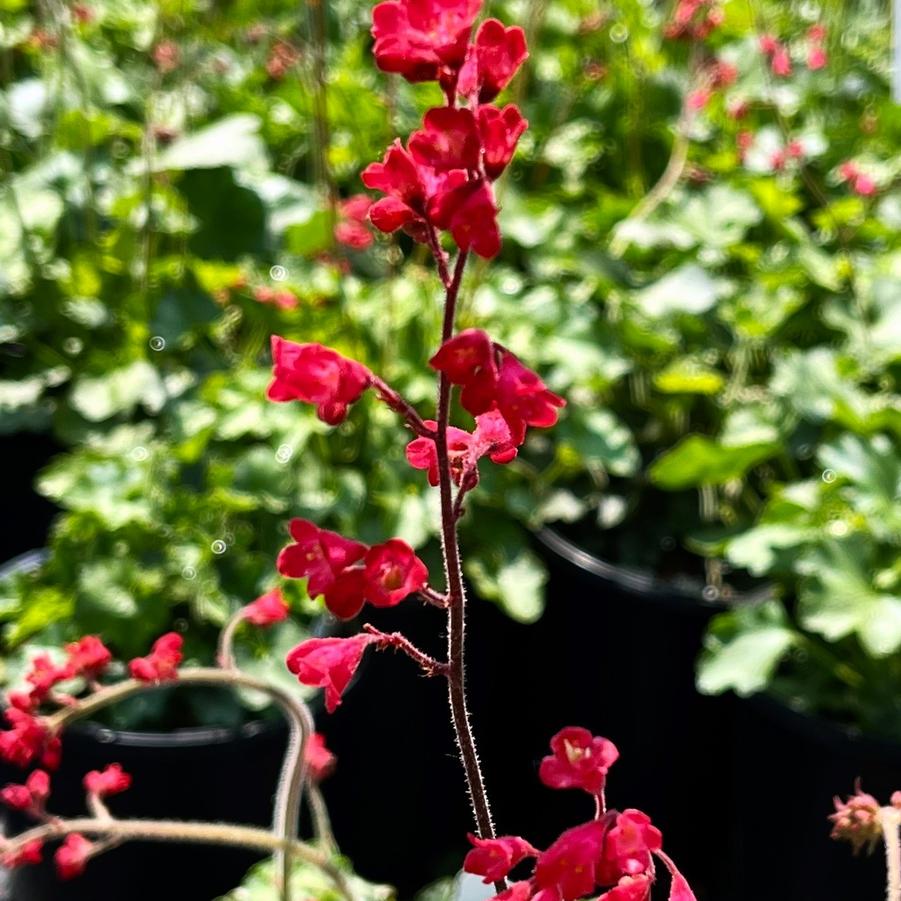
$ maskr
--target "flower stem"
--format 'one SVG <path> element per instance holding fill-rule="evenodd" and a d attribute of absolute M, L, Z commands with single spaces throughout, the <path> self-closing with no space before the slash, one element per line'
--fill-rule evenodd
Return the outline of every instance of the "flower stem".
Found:
<path fill-rule="evenodd" d="M 461 760 L 466 776 L 471 804 L 480 838 L 493 838 L 495 834 L 490 806 L 485 788 L 469 717 L 465 689 L 465 612 L 466 598 L 462 574 L 447 436 L 450 416 L 451 384 L 445 373 L 439 375 L 436 448 L 437 452 L 441 509 L 441 531 L 448 599 L 448 668 L 449 702 Z M 461 250 L 457 258 L 453 274 L 447 286 L 442 336 L 442 345 L 453 336 L 457 302 L 468 253 Z M 505 879 L 495 883 L 498 893 L 506 889 Z M 442 260 L 439 248 L 436 258 L 440 271 Z"/>
<path fill-rule="evenodd" d="M 899 827 L 901 827 L 901 811 L 893 807 L 885 807 L 880 810 L 880 816 L 886 856 L 887 878 L 886 895 L 887 901 L 901 901 L 901 836 L 899 836 Z"/>
<path fill-rule="evenodd" d="M 23 847 L 30 842 L 58 839 L 73 833 L 104 837 L 117 843 L 130 840 L 183 842 L 241 847 L 264 852 L 276 852 L 290 849 L 291 853 L 320 869 L 327 874 L 346 901 L 353 901 L 353 896 L 345 877 L 332 863 L 324 853 L 300 841 L 287 841 L 264 829 L 228 824 L 180 821 L 98 819 L 93 817 L 65 820 L 56 820 L 34 827 L 12 839 L 6 849 Z"/>

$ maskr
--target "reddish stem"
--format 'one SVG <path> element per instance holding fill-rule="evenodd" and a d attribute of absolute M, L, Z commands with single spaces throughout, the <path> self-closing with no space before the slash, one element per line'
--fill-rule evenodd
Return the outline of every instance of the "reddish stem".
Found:
<path fill-rule="evenodd" d="M 448 675 L 448 665 L 434 658 L 422 651 L 414 645 L 401 632 L 385 633 L 370 624 L 365 624 L 362 629 L 377 638 L 379 649 L 394 648 L 403 652 L 419 665 L 427 676 Z"/>
<path fill-rule="evenodd" d="M 453 496 L 452 477 L 447 436 L 450 413 L 451 383 L 443 372 L 439 376 L 436 447 L 438 460 L 442 542 L 448 597 L 448 668 L 449 702 L 459 750 L 467 781 L 471 803 L 479 836 L 483 838 L 494 838 L 495 834 L 490 806 L 485 788 L 469 717 L 465 689 L 465 595 L 457 532 L 457 519 Z M 446 343 L 453 335 L 458 296 L 469 252 L 460 250 L 452 277 L 447 287 L 442 335 L 442 344 Z M 432 248 L 441 273 L 443 255 L 432 231 Z M 506 880 L 499 880 L 494 884 L 498 893 L 506 889 Z"/>
<path fill-rule="evenodd" d="M 414 433 L 421 437 L 434 439 L 435 431 L 427 426 L 412 405 L 378 376 L 371 374 L 370 379 L 380 398 L 393 410 L 401 415 Z"/>

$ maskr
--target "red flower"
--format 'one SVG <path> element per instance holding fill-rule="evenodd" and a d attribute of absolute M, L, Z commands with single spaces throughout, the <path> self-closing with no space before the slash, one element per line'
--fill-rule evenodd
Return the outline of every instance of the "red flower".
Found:
<path fill-rule="evenodd" d="M 597 868 L 604 842 L 606 824 L 600 821 L 593 821 L 565 831 L 548 849 L 539 856 L 534 875 L 536 885 L 543 889 L 557 889 L 563 901 L 572 901 L 593 892 L 598 883 Z"/>
<path fill-rule="evenodd" d="M 629 809 L 616 815 L 615 823 L 607 832 L 604 838 L 602 857 L 599 866 L 599 882 L 603 884 L 614 884 L 624 875 L 634 876 L 648 872 L 652 866 L 651 854 L 659 852 L 662 846 L 662 837 L 647 815 L 637 810 Z"/>
<path fill-rule="evenodd" d="M 599 897 L 598 901 L 649 901 L 653 880 L 646 874 L 642 874 L 635 876 L 623 876 L 615 887 Z"/>
<path fill-rule="evenodd" d="M 413 468 L 427 471 L 429 484 L 434 487 L 439 484 L 438 459 L 435 442 L 432 438 L 420 437 L 410 442 L 406 448 L 406 458 Z M 473 436 L 464 430 L 449 425 L 447 432 L 448 453 L 452 476 L 456 484 L 460 484 L 461 477 L 467 466 Z M 437 422 L 427 419 L 424 424 L 433 429 L 437 428 Z"/>
<path fill-rule="evenodd" d="M 506 28 L 498 19 L 488 19 L 480 25 L 474 44 L 470 46 L 466 61 L 460 73 L 457 89 L 463 95 L 468 97 L 478 91 L 478 102 L 483 104 L 492 101 L 511 81 L 522 64 L 528 57 L 528 53 L 525 32 L 518 26 Z"/>
<path fill-rule="evenodd" d="M 364 194 L 357 194 L 340 202 L 338 209 L 338 221 L 335 227 L 334 237 L 338 242 L 352 249 L 363 250 L 371 246 L 374 240 L 373 236 L 366 224 L 372 204 L 371 198 Z"/>
<path fill-rule="evenodd" d="M 481 106 L 478 111 L 478 124 L 483 150 L 483 164 L 488 179 L 496 180 L 511 161 L 519 138 L 528 127 L 528 122 L 523 118 L 516 104 L 510 104 L 502 109 L 492 106 Z"/>
<path fill-rule="evenodd" d="M 716 0 L 679 0 L 672 18 L 665 28 L 665 37 L 673 39 L 704 40 L 723 22 L 723 13 Z"/>
<path fill-rule="evenodd" d="M 873 196 L 877 191 L 877 187 L 875 181 L 869 176 L 863 173 L 853 161 L 847 161 L 839 166 L 839 173 L 842 179 L 851 185 L 852 190 L 860 196 Z"/>
<path fill-rule="evenodd" d="M 377 65 L 382 71 L 398 73 L 411 82 L 434 80 L 447 71 L 457 69 L 463 62 L 472 25 L 480 10 L 483 0 L 389 0 L 376 5 L 373 10 L 372 34 L 375 40 L 374 53 Z"/>
<path fill-rule="evenodd" d="M 129 789 L 132 783 L 132 776 L 125 772 L 120 764 L 114 762 L 101 771 L 94 770 L 87 773 L 83 780 L 83 786 L 87 792 L 100 798 L 121 793 Z"/>
<path fill-rule="evenodd" d="M 679 871 L 674 862 L 661 850 L 657 850 L 655 853 L 658 858 L 663 861 L 671 876 L 671 884 L 669 897 L 669 901 L 697 901 L 696 897 L 686 879 Z"/>
<path fill-rule="evenodd" d="M 471 457 L 475 460 L 487 455 L 494 462 L 500 464 L 508 463 L 517 456 L 518 448 L 507 422 L 499 411 L 493 410 L 476 416 L 476 428 L 473 434 Z"/>
<path fill-rule="evenodd" d="M 12 707 L 4 711 L 4 716 L 12 729 L 0 732 L 0 759 L 17 766 L 25 768 L 38 758 L 44 767 L 53 770 L 59 765 L 60 743 L 58 737 L 52 736 L 42 720 L 25 711 Z"/>
<path fill-rule="evenodd" d="M 243 618 L 253 625 L 260 627 L 267 627 L 283 621 L 288 617 L 289 609 L 288 605 L 284 600 L 279 589 L 275 588 L 244 607 L 243 612 Z"/>
<path fill-rule="evenodd" d="M 423 588 L 428 580 L 428 571 L 425 565 L 406 542 L 396 538 L 371 548 L 365 558 L 366 597 L 375 607 L 386 607 L 395 606 L 411 594 Z"/>
<path fill-rule="evenodd" d="M 417 164 L 430 167 L 437 172 L 447 172 L 458 169 L 478 170 L 481 150 L 480 134 L 474 115 L 469 109 L 461 108 L 438 107 L 429 110 L 424 117 L 423 128 L 412 135 L 408 143 L 410 155 Z"/>
<path fill-rule="evenodd" d="M 48 654 L 39 654 L 31 660 L 31 667 L 25 678 L 34 687 L 31 693 L 34 701 L 39 702 L 44 699 L 57 684 L 70 678 L 73 674 L 67 665 L 60 666 L 54 663 Z"/>
<path fill-rule="evenodd" d="M 443 345 L 430 361 L 432 367 L 446 374 L 452 383 L 462 386 L 461 403 L 467 411 L 477 416 L 495 409 L 502 415 L 510 430 L 512 443 L 515 447 L 524 442 L 526 426 L 547 427 L 555 424 L 557 420 L 556 409 L 565 405 L 565 400 L 547 389 L 537 374 L 527 368 L 509 351 L 491 343 L 486 334 L 477 330 L 466 330 Z"/>
<path fill-rule="evenodd" d="M 771 69 L 774 75 L 781 77 L 787 77 L 791 76 L 793 69 L 790 55 L 787 49 L 783 46 L 779 46 L 772 55 L 771 64 Z"/>
<path fill-rule="evenodd" d="M 54 856 L 57 873 L 61 879 L 66 880 L 77 877 L 83 873 L 94 848 L 93 843 L 78 833 L 72 833 L 66 837 L 63 843 L 57 850 Z"/>
<path fill-rule="evenodd" d="M 549 787 L 558 789 L 578 788 L 597 796 L 603 790 L 608 770 L 619 757 L 619 753 L 614 744 L 605 738 L 593 736 L 586 728 L 568 727 L 557 733 L 551 740 L 550 744 L 553 754 L 542 759 L 539 773 L 541 781 Z"/>
<path fill-rule="evenodd" d="M 348 620 L 358 615 L 365 602 L 367 589 L 367 582 L 364 570 L 360 565 L 342 570 L 336 577 L 334 582 L 324 593 L 324 599 L 327 609 L 339 619 Z"/>
<path fill-rule="evenodd" d="M 112 654 L 97 636 L 89 635 L 82 638 L 78 641 L 67 645 L 66 649 L 68 656 L 68 668 L 72 675 L 81 675 L 90 680 L 95 680 L 105 671 L 112 659 Z"/>
<path fill-rule="evenodd" d="M 432 196 L 429 203 L 429 218 L 439 228 L 449 230 L 459 248 L 465 251 L 471 250 L 482 258 L 491 259 L 499 253 L 501 246 L 501 238 L 497 220 L 498 211 L 491 186 L 482 180 L 466 182 L 455 187 L 450 187 Z"/>
<path fill-rule="evenodd" d="M 177 669 L 183 658 L 182 650 L 183 644 L 183 637 L 175 632 L 170 632 L 157 639 L 153 646 L 150 655 L 130 661 L 129 670 L 132 677 L 139 681 L 157 683 L 177 679 Z"/>
<path fill-rule="evenodd" d="M 302 684 L 325 689 L 326 710 L 333 712 L 341 704 L 341 697 L 351 680 L 368 645 L 377 640 L 374 635 L 361 634 L 350 638 L 316 638 L 307 640 L 289 653 L 286 661 L 289 670 L 296 675 Z"/>
<path fill-rule="evenodd" d="M 492 839 L 483 839 L 471 834 L 467 836 L 473 847 L 464 860 L 463 870 L 468 873 L 482 876 L 486 885 L 504 879 L 515 866 L 527 857 L 538 856 L 539 852 L 521 837 L 509 836 Z"/>
<path fill-rule="evenodd" d="M 285 289 L 276 289 L 266 286 L 261 286 L 253 290 L 253 299 L 259 303 L 270 304 L 284 310 L 297 308 L 299 302 L 297 296 L 289 290 Z"/>
<path fill-rule="evenodd" d="M 300 344 L 272 335 L 273 379 L 266 393 L 270 400 L 281 402 L 296 400 L 317 405 L 317 416 L 329 425 L 335 425 L 345 420 L 348 406 L 358 400 L 370 383 L 370 373 L 365 367 L 320 344 Z"/>
<path fill-rule="evenodd" d="M 42 861 L 43 840 L 35 840 L 27 843 L 23 846 L 15 851 L 9 852 L 0 856 L 0 864 L 9 869 L 13 869 L 27 865 L 36 865 Z"/>
<path fill-rule="evenodd" d="M 334 770 L 336 763 L 336 757 L 326 746 L 324 736 L 317 732 L 310 736 L 305 749 L 305 757 L 310 779 L 317 783 L 328 777 Z"/>
<path fill-rule="evenodd" d="M 828 56 L 826 50 L 822 47 L 818 46 L 814 46 L 809 49 L 807 57 L 807 67 L 812 71 L 816 71 L 825 68 L 828 64 Z"/>
<path fill-rule="evenodd" d="M 362 559 L 368 550 L 366 545 L 346 538 L 334 532 L 322 529 L 307 520 L 293 519 L 290 524 L 290 533 L 295 543 L 286 547 L 280 552 L 277 563 L 278 571 L 284 576 L 291 578 L 309 577 L 307 591 L 313 597 L 324 594 L 333 586 L 338 575 L 352 564 Z"/>

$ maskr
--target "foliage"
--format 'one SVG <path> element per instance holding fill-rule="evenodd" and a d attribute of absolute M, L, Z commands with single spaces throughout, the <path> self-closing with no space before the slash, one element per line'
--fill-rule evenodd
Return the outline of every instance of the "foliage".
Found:
<path fill-rule="evenodd" d="M 890 492 L 901 433 L 897 376 L 900 347 L 899 112 L 888 96 L 887 4 L 728 2 L 723 26 L 694 50 L 663 36 L 670 5 L 562 0 L 530 4 L 523 16 L 533 49 L 528 73 L 507 90 L 531 121 L 516 163 L 500 189 L 505 247 L 498 265 L 476 269 L 464 289 L 462 325 L 482 325 L 573 402 L 553 437 L 535 436 L 515 464 L 486 474 L 463 527 L 469 548 L 468 575 L 480 593 L 525 621 L 539 617 L 543 602 L 544 566 L 528 546 L 528 529 L 554 522 L 613 560 L 653 567 L 664 576 L 688 568 L 726 599 L 750 577 L 774 580 L 780 598 L 758 610 L 736 609 L 716 624 L 700 676 L 704 690 L 759 691 L 776 678 L 784 696 L 875 729 L 897 721 L 898 524 Z M 327 5 L 328 149 L 323 148 L 317 23 L 280 0 L 208 14 L 201 5 L 94 0 L 89 20 L 70 22 L 67 7 L 11 5 L 3 28 L 2 163 L 9 176 L 0 192 L 0 332 L 6 372 L 0 386 L 0 431 L 50 430 L 68 450 L 41 476 L 39 488 L 63 506 L 45 575 L 10 591 L 0 610 L 9 644 L 100 624 L 137 646 L 180 616 L 214 627 L 236 606 L 268 587 L 283 520 L 298 514 L 369 541 L 390 532 L 434 553 L 433 515 L 420 474 L 404 471 L 389 432 L 390 414 L 365 400 L 341 429 L 326 436 L 312 415 L 291 418 L 260 402 L 269 332 L 310 341 L 326 338 L 381 373 L 415 403 L 429 405 L 429 387 L 419 374 L 440 313 L 420 252 L 391 239 L 358 253 L 332 244 L 330 191 L 357 193 L 357 172 L 438 97 L 437 89 L 376 77 L 366 65 L 368 5 L 339 0 Z M 735 66 L 738 77 L 689 117 L 683 112 L 713 57 Z M 795 67 L 790 79 L 775 76 L 757 43 L 764 31 L 789 41 Z M 807 69 L 808 26 L 827 25 L 828 66 Z M 840 170 L 851 159 L 874 180 L 875 194 L 856 194 Z M 257 300 L 259 287 L 291 290 L 298 304 L 289 310 Z M 685 152 L 680 178 L 654 193 L 669 160 Z M 174 43 L 179 61 L 169 70 L 154 61 L 154 47 Z M 282 44 L 297 50 L 287 74 L 278 68 Z M 492 4 L 492 14 L 526 9 L 512 2 Z"/>

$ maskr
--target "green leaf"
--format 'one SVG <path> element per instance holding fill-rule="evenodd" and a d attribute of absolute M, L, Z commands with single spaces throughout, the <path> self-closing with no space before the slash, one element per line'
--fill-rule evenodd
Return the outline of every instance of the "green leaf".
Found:
<path fill-rule="evenodd" d="M 75 385 L 70 396 L 70 401 L 74 409 L 90 422 L 99 422 L 120 414 L 131 413 L 139 403 L 152 412 L 160 411 L 166 399 L 166 391 L 162 380 L 156 368 L 145 360 L 137 360 L 127 366 L 109 371 L 101 376 L 80 379 Z"/>
<path fill-rule="evenodd" d="M 689 435 L 669 451 L 658 457 L 650 467 L 649 474 L 652 481 L 658 486 L 668 490 L 675 490 L 703 485 L 719 485 L 741 477 L 750 469 L 778 452 L 779 445 L 769 442 L 752 444 L 745 446 L 727 446 L 702 435 Z"/>
<path fill-rule="evenodd" d="M 635 295 L 641 309 L 651 318 L 659 318 L 676 314 L 689 314 L 696 315 L 706 312 L 714 306 L 720 293 L 720 289 L 710 276 L 697 264 L 685 264 Z"/>
<path fill-rule="evenodd" d="M 753 694 L 766 688 L 781 661 L 796 642 L 797 635 L 789 626 L 782 607 L 777 601 L 769 601 L 763 605 L 722 614 L 715 618 L 705 643 L 705 649 L 699 662 L 697 682 L 700 691 L 707 694 L 716 694 L 731 690 L 742 696 Z"/>
<path fill-rule="evenodd" d="M 640 455 L 631 432 L 612 412 L 606 409 L 573 412 L 562 422 L 556 432 L 558 443 L 558 455 L 563 459 L 568 459 L 573 450 L 578 457 L 579 464 L 587 468 L 602 467 L 615 475 L 624 476 L 634 475 L 640 467 Z"/>
<path fill-rule="evenodd" d="M 675 361 L 654 377 L 654 385 L 662 392 L 673 394 L 685 393 L 690 394 L 713 395 L 718 393 L 726 381 L 719 372 L 688 359 L 683 359 Z"/>
<path fill-rule="evenodd" d="M 154 171 L 209 169 L 228 167 L 247 169 L 262 169 L 268 165 L 266 149 L 259 135 L 261 121 L 257 116 L 249 114 L 235 114 L 175 140 L 156 160 L 153 167 Z"/>

